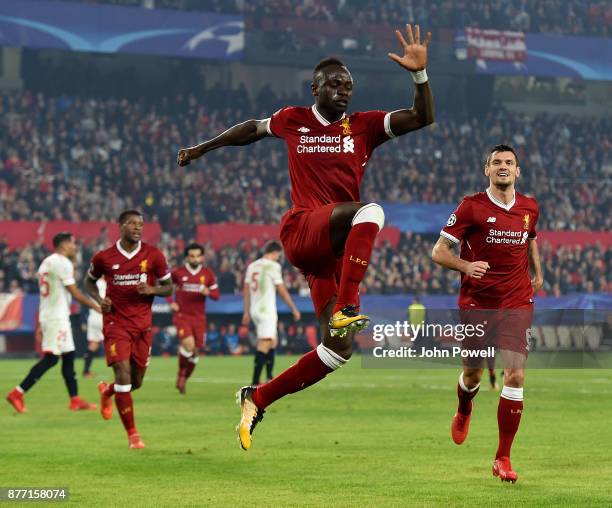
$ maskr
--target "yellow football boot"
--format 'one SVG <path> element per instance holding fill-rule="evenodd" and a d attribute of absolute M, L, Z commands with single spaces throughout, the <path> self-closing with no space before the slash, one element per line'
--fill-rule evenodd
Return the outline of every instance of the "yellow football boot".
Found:
<path fill-rule="evenodd" d="M 357 332 L 365 328 L 369 325 L 370 320 L 368 316 L 358 313 L 355 305 L 348 305 L 333 314 L 329 322 L 330 333 L 332 337 L 337 337 L 342 338 L 352 332 Z"/>
<path fill-rule="evenodd" d="M 241 409 L 241 418 L 236 430 L 241 448 L 246 451 L 252 446 L 252 434 L 256 426 L 263 418 L 265 411 L 258 408 L 252 400 L 252 394 L 257 387 L 251 386 L 245 386 L 238 391 L 236 395 L 236 400 Z"/>

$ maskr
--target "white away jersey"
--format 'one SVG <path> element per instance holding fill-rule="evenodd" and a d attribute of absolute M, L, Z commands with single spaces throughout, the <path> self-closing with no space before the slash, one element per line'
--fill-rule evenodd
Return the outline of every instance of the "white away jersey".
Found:
<path fill-rule="evenodd" d="M 70 311 L 71 295 L 64 287 L 75 284 L 74 273 L 74 268 L 72 262 L 66 257 L 57 253 L 54 253 L 43 260 L 37 272 L 39 284 L 40 299 L 39 314 L 39 321 L 45 321 L 59 319 L 69 319 Z"/>
<path fill-rule="evenodd" d="M 251 315 L 275 315 L 277 311 L 276 308 L 276 285 L 283 283 L 281 271 L 281 265 L 277 262 L 264 258 L 259 258 L 248 266 L 246 273 L 245 281 L 248 285 L 250 293 L 250 308 L 249 310 Z"/>
<path fill-rule="evenodd" d="M 97 279 L 96 284 L 99 293 L 102 298 L 105 298 L 106 294 L 107 283 L 106 282 L 104 277 L 99 277 L 101 278 Z M 100 323 L 102 320 L 102 315 L 92 309 L 89 310 L 89 315 L 94 317 L 96 320 L 99 316 Z"/>

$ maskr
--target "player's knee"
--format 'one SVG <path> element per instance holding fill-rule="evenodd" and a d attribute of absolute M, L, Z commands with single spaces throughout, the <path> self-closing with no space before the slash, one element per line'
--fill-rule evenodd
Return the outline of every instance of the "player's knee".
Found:
<path fill-rule="evenodd" d="M 43 359 L 42 361 L 46 366 L 51 367 L 55 366 L 58 362 L 59 360 L 59 356 L 51 354 L 46 354 Z"/>
<path fill-rule="evenodd" d="M 335 370 L 341 367 L 347 362 L 351 355 L 352 351 L 348 354 L 348 358 L 347 358 L 328 347 L 320 343 L 316 350 L 319 357 L 322 362 L 328 367 L 333 370 Z"/>
<path fill-rule="evenodd" d="M 462 379 L 466 387 L 469 389 L 476 387 L 480 382 L 482 375 L 482 369 L 464 369 Z"/>
<path fill-rule="evenodd" d="M 523 387 L 524 381 L 524 371 L 520 370 L 509 370 L 505 372 L 504 379 L 504 386 L 519 388 Z"/>
<path fill-rule="evenodd" d="M 360 208 L 355 214 L 352 220 L 351 225 L 353 226 L 360 223 L 364 223 L 368 222 L 376 224 L 380 230 L 383 228 L 385 220 L 385 216 L 383 208 L 376 203 L 368 203 Z"/>

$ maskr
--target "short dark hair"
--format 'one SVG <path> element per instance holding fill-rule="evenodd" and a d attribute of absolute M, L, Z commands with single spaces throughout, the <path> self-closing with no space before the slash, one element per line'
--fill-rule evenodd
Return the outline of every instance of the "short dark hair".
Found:
<path fill-rule="evenodd" d="M 185 258 L 188 254 L 190 250 L 194 250 L 196 249 L 200 250 L 201 254 L 204 254 L 204 248 L 202 245 L 195 242 L 192 242 L 185 247 L 184 252 L 184 254 Z"/>
<path fill-rule="evenodd" d="M 53 245 L 56 249 L 64 242 L 71 239 L 73 236 L 73 234 L 69 232 L 62 232 L 55 234 L 52 240 Z"/>
<path fill-rule="evenodd" d="M 273 240 L 268 242 L 264 245 L 264 254 L 266 254 L 274 252 L 281 252 L 283 249 L 281 243 L 277 241 Z"/>
<path fill-rule="evenodd" d="M 519 162 L 518 157 L 514 148 L 509 145 L 505 144 L 500 144 L 493 147 L 488 154 L 485 162 L 485 166 L 488 166 L 491 160 L 493 154 L 497 152 L 504 152 L 506 151 L 511 152 L 514 154 L 516 161 L 516 165 L 519 166 Z"/>
<path fill-rule="evenodd" d="M 143 214 L 140 211 L 133 209 L 129 210 L 122 211 L 118 218 L 118 223 L 120 224 L 124 224 L 130 216 L 139 216 L 144 218 Z"/>
<path fill-rule="evenodd" d="M 319 62 L 315 67 L 313 71 L 313 81 L 317 81 L 317 77 L 326 67 L 333 66 L 337 66 L 346 67 L 346 65 L 339 59 L 335 57 L 326 57 Z"/>

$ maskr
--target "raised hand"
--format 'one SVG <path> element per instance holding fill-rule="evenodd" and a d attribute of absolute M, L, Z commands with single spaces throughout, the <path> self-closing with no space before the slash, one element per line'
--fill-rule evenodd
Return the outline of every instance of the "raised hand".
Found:
<path fill-rule="evenodd" d="M 399 30 L 394 31 L 404 51 L 404 56 L 400 56 L 394 53 L 388 53 L 388 57 L 404 68 L 413 72 L 425 69 L 427 62 L 427 48 L 431 39 L 431 32 L 427 32 L 423 43 L 420 42 L 420 29 L 419 25 L 415 25 L 414 34 L 411 24 L 406 24 L 407 41 Z"/>

